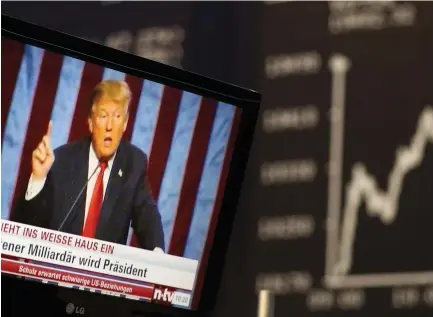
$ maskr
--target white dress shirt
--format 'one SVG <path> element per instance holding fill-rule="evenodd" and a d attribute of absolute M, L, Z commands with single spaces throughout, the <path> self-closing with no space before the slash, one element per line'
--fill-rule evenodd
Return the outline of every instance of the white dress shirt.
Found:
<path fill-rule="evenodd" d="M 97 170 L 92 177 L 92 174 L 99 164 L 99 160 L 97 157 L 92 145 L 90 145 L 88 163 L 88 179 L 91 177 L 87 185 L 86 199 L 85 212 L 85 220 L 83 223 L 83 229 L 87 218 L 89 208 L 94 188 L 100 170 L 99 166 Z M 32 175 L 29 181 L 25 197 L 26 200 L 30 200 L 36 196 L 43 188 L 45 184 L 46 178 L 38 181 L 34 180 Z M 107 168 L 105 169 L 103 179 L 103 197 L 105 197 L 105 194 L 113 164 L 116 153 L 108 162 Z M 157 247 L 154 251 L 163 253 L 163 250 Z"/>

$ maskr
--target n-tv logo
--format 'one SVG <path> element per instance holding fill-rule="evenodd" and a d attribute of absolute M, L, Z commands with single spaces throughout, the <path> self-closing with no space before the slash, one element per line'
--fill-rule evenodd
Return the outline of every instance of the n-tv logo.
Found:
<path fill-rule="evenodd" d="M 170 305 L 173 301 L 175 293 L 175 289 L 173 288 L 162 286 L 158 286 L 156 285 L 154 289 L 153 296 L 153 300 L 155 303 L 162 304 Z"/>

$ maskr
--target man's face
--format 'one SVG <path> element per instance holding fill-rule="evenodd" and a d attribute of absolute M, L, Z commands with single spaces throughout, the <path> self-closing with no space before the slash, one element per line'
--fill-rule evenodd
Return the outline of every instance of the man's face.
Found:
<path fill-rule="evenodd" d="M 92 112 L 89 121 L 89 129 L 92 135 L 92 144 L 95 152 L 99 159 L 109 160 L 113 156 L 117 149 L 127 125 L 128 114 L 125 106 L 107 99 L 99 99 L 93 106 Z"/>

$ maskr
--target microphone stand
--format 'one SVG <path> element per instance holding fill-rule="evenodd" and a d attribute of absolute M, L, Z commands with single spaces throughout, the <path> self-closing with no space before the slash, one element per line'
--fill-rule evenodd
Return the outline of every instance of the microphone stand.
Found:
<path fill-rule="evenodd" d="M 63 228 L 66 222 L 69 218 L 73 210 L 79 199 L 82 195 L 85 189 L 86 189 L 89 182 L 92 178 L 98 169 L 99 167 L 99 165 L 97 165 L 97 166 L 94 170 L 91 175 L 87 180 L 73 203 L 71 207 L 68 211 L 64 219 L 58 228 L 57 231 L 61 231 Z"/>

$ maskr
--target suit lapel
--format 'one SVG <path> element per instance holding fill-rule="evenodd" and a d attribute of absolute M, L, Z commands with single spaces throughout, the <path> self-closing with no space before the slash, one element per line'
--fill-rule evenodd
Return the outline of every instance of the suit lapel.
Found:
<path fill-rule="evenodd" d="M 83 187 L 86 183 L 88 175 L 88 160 L 90 143 L 90 139 L 87 139 L 81 143 L 78 149 L 77 156 L 74 160 L 72 168 L 70 171 L 69 178 L 71 186 L 71 191 L 64 191 L 68 196 L 65 201 L 68 201 L 65 212 L 65 216 L 74 203 Z M 85 188 L 74 207 L 74 211 L 72 211 L 71 218 L 66 225 L 69 232 L 76 234 L 81 234 L 82 228 L 84 223 L 86 192 Z"/>
<path fill-rule="evenodd" d="M 104 228 L 108 222 L 111 216 L 114 211 L 114 206 L 122 188 L 123 183 L 126 178 L 125 172 L 126 168 L 126 154 L 124 148 L 125 146 L 122 140 L 119 146 L 114 161 L 111 171 L 105 194 L 96 234 L 97 237 L 104 232 Z"/>

